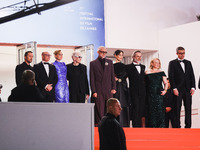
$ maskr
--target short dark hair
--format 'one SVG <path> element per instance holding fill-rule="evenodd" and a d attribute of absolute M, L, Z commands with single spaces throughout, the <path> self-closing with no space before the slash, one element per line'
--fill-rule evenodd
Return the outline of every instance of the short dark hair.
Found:
<path fill-rule="evenodd" d="M 24 55 L 24 57 L 28 55 L 28 53 L 34 53 L 31 51 L 26 51 Z"/>
<path fill-rule="evenodd" d="M 22 83 L 29 83 L 27 82 L 33 79 L 35 79 L 35 73 L 31 70 L 25 70 L 22 74 Z"/>
<path fill-rule="evenodd" d="M 186 50 L 182 47 L 180 46 L 176 48 L 176 49 L 177 54 L 179 50 Z"/>
<path fill-rule="evenodd" d="M 118 49 L 118 51 L 117 49 L 114 53 L 114 55 L 119 55 L 122 51 L 123 55 L 125 53 L 123 51 Z"/>

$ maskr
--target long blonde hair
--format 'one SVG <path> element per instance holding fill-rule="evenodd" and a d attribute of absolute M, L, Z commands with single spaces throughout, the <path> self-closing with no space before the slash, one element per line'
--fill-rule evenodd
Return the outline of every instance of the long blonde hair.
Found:
<path fill-rule="evenodd" d="M 159 66 L 160 64 L 159 69 L 161 68 L 161 63 L 159 58 L 153 58 L 150 63 L 150 67 L 148 68 L 153 69 L 153 62 L 156 60 L 160 61 L 159 62 Z"/>

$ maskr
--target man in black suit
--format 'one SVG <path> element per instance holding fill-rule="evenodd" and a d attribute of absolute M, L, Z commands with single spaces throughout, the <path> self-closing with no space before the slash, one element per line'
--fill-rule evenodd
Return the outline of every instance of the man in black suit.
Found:
<path fill-rule="evenodd" d="M 39 90 L 37 86 L 34 85 L 35 81 L 35 73 L 31 70 L 25 70 L 22 75 L 22 83 L 18 86 L 13 89 L 12 88 L 11 94 L 8 98 L 8 101 L 11 102 L 42 102 L 44 97 L 42 95 Z"/>
<path fill-rule="evenodd" d="M 185 54 L 185 50 L 183 47 L 179 47 L 176 49 L 176 53 L 178 57 L 178 58 L 169 62 L 169 66 L 168 70 L 169 78 L 170 83 L 173 90 L 174 97 L 174 101 L 176 102 L 175 108 L 176 114 L 176 127 L 178 128 L 182 127 L 180 125 L 180 114 L 182 102 L 183 99 L 185 111 L 185 128 L 191 128 L 191 113 L 192 95 L 194 94 L 195 90 L 195 79 L 193 69 L 191 62 L 185 59 L 184 60 Z"/>
<path fill-rule="evenodd" d="M 101 46 L 100 46 L 97 51 L 99 55 L 97 59 L 93 61 L 90 62 L 90 82 L 92 94 L 91 99 L 93 100 L 91 101 L 95 103 L 95 125 L 97 125 L 106 112 L 105 110 L 106 106 L 106 101 L 114 96 L 112 95 L 116 93 L 116 84 L 114 70 L 113 62 L 111 60 L 107 59 L 106 58 L 107 51 L 105 47 Z"/>
<path fill-rule="evenodd" d="M 34 69 L 36 78 L 36 82 L 42 95 L 45 97 L 44 102 L 51 102 L 55 101 L 55 86 L 58 80 L 58 79 L 55 66 L 51 64 L 49 64 L 50 57 L 51 55 L 47 52 L 43 52 L 42 55 L 42 62 L 41 62 L 38 64 L 34 65 Z"/>
<path fill-rule="evenodd" d="M 141 51 L 135 51 L 132 56 L 134 62 L 126 66 L 129 81 L 129 85 L 131 100 L 131 108 L 130 113 L 131 111 L 130 118 L 132 121 L 132 126 L 135 127 L 145 127 L 145 97 L 146 93 L 145 86 L 145 66 L 141 64 L 140 64 L 142 56 Z"/>
<path fill-rule="evenodd" d="M 123 129 L 120 125 L 116 118 L 119 116 L 122 109 L 119 101 L 115 98 L 111 98 L 107 100 L 107 112 L 106 116 L 103 117 L 98 126 L 100 141 L 100 150 L 126 150 L 126 141 L 125 134 Z"/>
<path fill-rule="evenodd" d="M 85 99 L 87 99 L 88 101 L 89 95 L 89 89 L 87 75 L 87 69 L 85 65 L 80 63 L 82 58 L 81 54 L 79 51 L 75 51 L 74 53 L 73 51 L 72 58 L 73 62 L 72 63 L 67 65 L 67 78 L 69 82 L 70 101 L 70 103 L 85 103 Z"/>
<path fill-rule="evenodd" d="M 33 68 L 34 67 L 30 66 L 30 62 L 31 63 L 33 58 L 33 54 L 32 51 L 27 51 L 26 53 L 25 51 L 24 57 L 24 61 L 23 63 L 16 66 L 15 71 L 16 82 L 17 86 L 21 83 L 22 77 L 22 73 L 26 70 L 33 70 Z"/>

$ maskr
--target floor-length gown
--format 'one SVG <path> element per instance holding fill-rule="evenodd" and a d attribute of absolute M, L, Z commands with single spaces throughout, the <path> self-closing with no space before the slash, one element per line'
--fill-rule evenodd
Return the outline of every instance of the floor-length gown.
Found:
<path fill-rule="evenodd" d="M 146 127 L 160 128 L 164 128 L 165 126 L 165 107 L 163 102 L 164 98 L 165 97 L 161 95 L 161 91 L 163 90 L 163 86 L 162 84 L 163 80 L 163 76 L 166 76 L 164 72 L 162 71 L 163 72 L 151 73 L 146 75 L 146 80 L 147 102 L 147 110 L 146 123 Z"/>
<path fill-rule="evenodd" d="M 115 75 L 118 79 L 118 81 L 116 81 L 116 94 L 113 95 L 113 97 L 118 99 L 120 102 L 122 109 L 122 110 L 119 117 L 119 121 L 121 126 L 124 127 L 129 127 L 130 122 L 129 115 L 129 98 L 128 94 L 127 81 L 126 82 L 127 75 L 125 65 L 123 63 L 119 62 L 120 63 L 115 63 L 114 66 Z"/>
<path fill-rule="evenodd" d="M 69 103 L 69 90 L 67 80 L 67 68 L 65 63 L 64 62 L 60 62 L 56 61 L 53 63 L 56 68 L 57 75 L 58 77 L 58 81 L 55 87 L 55 94 L 56 102 L 63 103 Z"/>

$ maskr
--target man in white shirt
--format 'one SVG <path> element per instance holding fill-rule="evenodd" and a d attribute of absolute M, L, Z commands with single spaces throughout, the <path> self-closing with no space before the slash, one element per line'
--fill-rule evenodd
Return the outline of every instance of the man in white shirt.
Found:
<path fill-rule="evenodd" d="M 49 52 L 43 52 L 42 55 L 42 61 L 34 66 L 35 76 L 37 85 L 39 88 L 41 93 L 45 98 L 45 102 L 53 102 L 55 99 L 55 89 L 54 89 L 56 84 L 58 80 L 58 79 L 55 66 L 51 64 L 49 64 L 49 62 L 51 55 L 50 56 Z"/>
<path fill-rule="evenodd" d="M 171 83 L 171 87 L 173 90 L 174 98 L 175 104 L 176 102 L 174 113 L 175 111 L 176 126 L 174 127 L 180 128 L 180 114 L 182 103 L 182 99 L 184 103 L 185 113 L 185 128 L 191 128 L 191 114 L 192 96 L 195 91 L 195 79 L 192 65 L 190 61 L 185 59 L 185 50 L 183 47 L 179 47 L 176 49 L 176 53 L 178 57 L 178 58 L 169 62 L 169 66 L 168 70 L 170 85 Z"/>
<path fill-rule="evenodd" d="M 134 61 L 130 64 L 126 66 L 128 67 L 126 68 L 128 76 L 129 82 L 129 86 L 131 99 L 131 103 L 130 118 L 132 121 L 132 126 L 135 127 L 145 127 L 145 97 L 146 93 L 145 86 L 145 66 L 141 64 L 140 64 L 142 56 L 142 53 L 139 51 L 135 51 L 132 56 L 133 60 Z"/>

